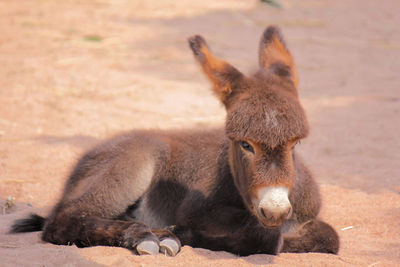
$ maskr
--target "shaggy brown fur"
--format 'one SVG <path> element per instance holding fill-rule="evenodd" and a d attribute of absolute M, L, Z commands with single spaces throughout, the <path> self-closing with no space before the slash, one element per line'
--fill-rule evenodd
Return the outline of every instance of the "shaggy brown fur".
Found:
<path fill-rule="evenodd" d="M 85 246 L 103 245 L 120 246 L 137 251 L 141 254 L 162 251 L 175 256 L 182 244 L 217 250 L 224 250 L 241 255 L 260 253 L 276 254 L 280 252 L 318 252 L 337 253 L 339 246 L 338 236 L 332 227 L 316 218 L 319 212 L 321 202 L 318 187 L 305 166 L 294 151 L 296 143 L 308 135 L 308 126 L 305 113 L 299 102 L 297 90 L 298 79 L 292 58 L 277 27 L 272 26 L 267 28 L 261 38 L 259 56 L 260 69 L 255 75 L 248 77 L 226 62 L 214 56 L 201 36 L 189 37 L 189 44 L 197 60 L 212 83 L 214 92 L 226 107 L 227 115 L 225 129 L 174 131 L 137 131 L 116 137 L 86 153 L 77 164 L 68 181 L 61 199 L 46 219 L 35 215 L 30 218 L 17 221 L 13 227 L 12 232 L 23 232 L 43 229 L 42 239 L 55 244 Z M 271 205 L 268 193 L 271 188 L 277 192 L 287 192 L 287 202 L 273 195 Z"/>

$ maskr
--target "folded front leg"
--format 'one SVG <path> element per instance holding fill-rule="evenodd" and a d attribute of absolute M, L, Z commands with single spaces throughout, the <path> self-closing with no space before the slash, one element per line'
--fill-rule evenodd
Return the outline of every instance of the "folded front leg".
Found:
<path fill-rule="evenodd" d="M 227 251 L 242 256 L 259 253 L 276 254 L 278 253 L 282 243 L 280 229 L 267 229 L 260 224 L 256 217 L 252 215 L 243 207 L 232 206 L 225 203 L 217 203 L 197 197 L 192 192 L 192 196 L 188 196 L 178 210 L 177 225 L 173 231 L 181 241 L 183 245 L 189 245 L 195 247 L 200 247 L 217 251 Z"/>
<path fill-rule="evenodd" d="M 339 239 L 338 235 L 334 229 L 328 224 L 324 222 L 317 219 L 314 219 L 307 222 L 292 229 L 290 232 L 283 235 L 284 242 L 281 252 L 301 253 L 306 252 L 313 252 L 328 253 L 337 254 L 339 250 Z"/>

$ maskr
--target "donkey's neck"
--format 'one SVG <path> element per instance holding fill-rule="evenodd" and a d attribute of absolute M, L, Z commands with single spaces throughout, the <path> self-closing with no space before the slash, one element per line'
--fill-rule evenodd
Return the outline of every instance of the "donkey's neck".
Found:
<path fill-rule="evenodd" d="M 236 206 L 245 208 L 240 192 L 235 184 L 234 172 L 230 162 L 230 151 L 231 141 L 228 137 L 224 136 L 221 144 L 221 148 L 218 156 L 217 157 L 217 177 L 215 177 L 217 182 L 214 193 L 218 198 L 229 200 L 231 204 Z"/>

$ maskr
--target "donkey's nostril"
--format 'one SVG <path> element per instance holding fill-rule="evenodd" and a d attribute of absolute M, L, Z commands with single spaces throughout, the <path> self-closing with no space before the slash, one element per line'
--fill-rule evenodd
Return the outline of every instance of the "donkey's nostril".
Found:
<path fill-rule="evenodd" d="M 267 219 L 267 217 L 263 208 L 260 208 L 260 212 L 261 216 L 265 219 Z"/>

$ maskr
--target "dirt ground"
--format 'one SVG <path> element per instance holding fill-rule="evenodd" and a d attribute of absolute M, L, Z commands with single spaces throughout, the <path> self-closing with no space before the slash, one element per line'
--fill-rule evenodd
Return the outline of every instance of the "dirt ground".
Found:
<path fill-rule="evenodd" d="M 2 208 L 0 219 L 0 266 L 96 266 L 100 265 L 123 266 L 244 266 L 273 264 L 278 266 L 400 266 L 400 104 L 400 0 L 299 1 L 293 0 L 280 1 L 282 8 L 277 8 L 254 1 L 170 0 L 164 1 L 88 0 L 20 0 L 0 2 L 0 197 Z M 225 113 L 209 90 L 209 84 L 195 63 L 186 41 L 188 35 L 199 34 L 205 36 L 214 52 L 244 71 L 252 72 L 257 64 L 257 48 L 259 37 L 265 27 L 271 24 L 280 25 L 295 58 L 300 78 L 300 94 L 312 128 L 310 136 L 302 142 L 298 149 L 320 184 L 324 200 L 321 217 L 334 226 L 341 238 L 340 255 L 309 254 L 254 255 L 242 258 L 225 252 L 216 252 L 184 246 L 179 255 L 173 258 L 163 256 L 135 256 L 127 249 L 106 247 L 79 248 L 53 245 L 41 242 L 38 233 L 11 235 L 6 233 L 12 221 L 33 211 L 45 216 L 59 196 L 68 173 L 81 154 L 99 141 L 122 131 L 139 128 L 178 128 L 215 126 L 223 124 Z M 6 199 L 10 196 L 14 198 L 15 205 L 8 208 Z"/>

